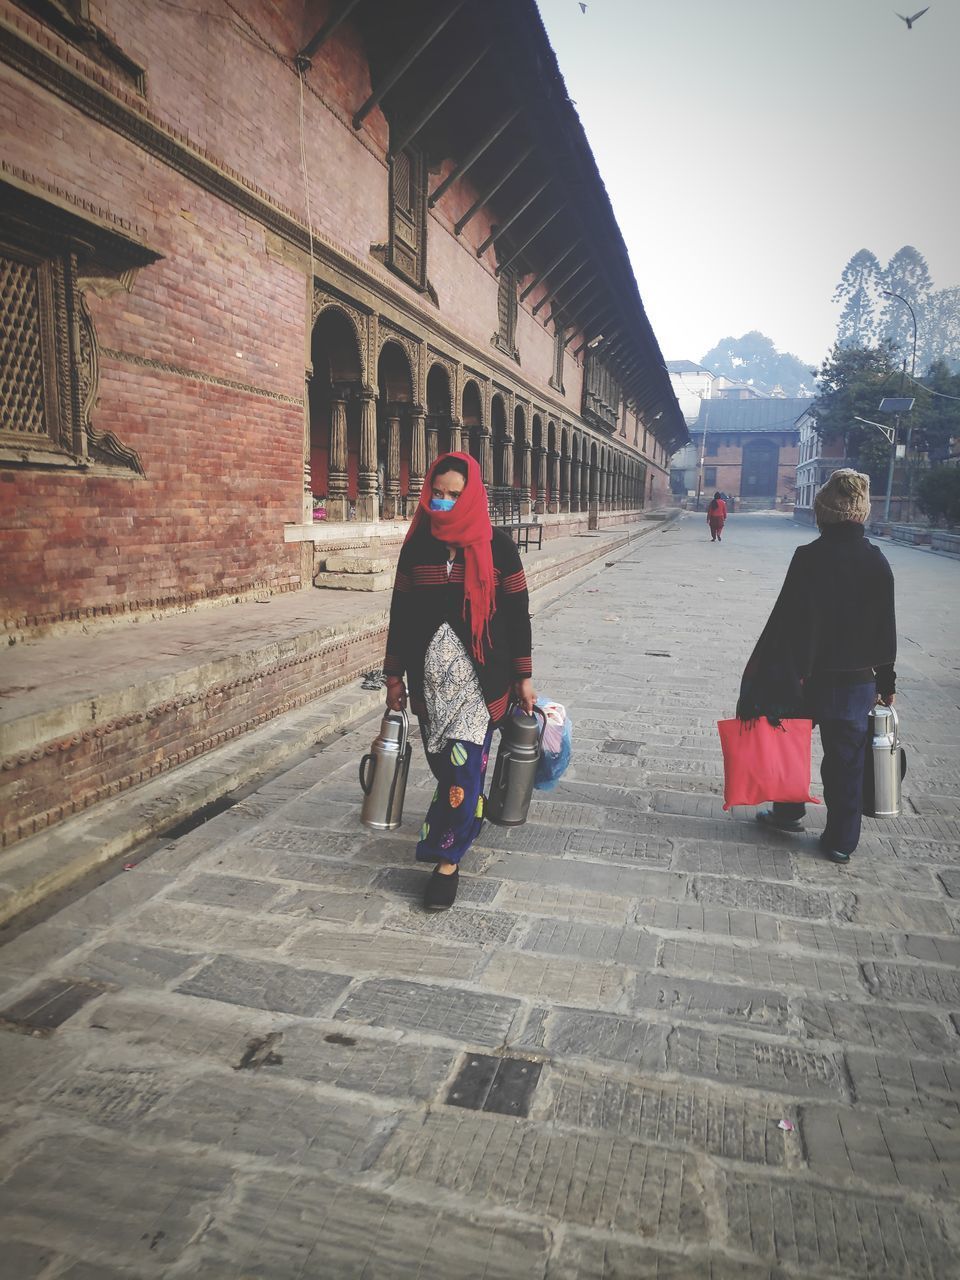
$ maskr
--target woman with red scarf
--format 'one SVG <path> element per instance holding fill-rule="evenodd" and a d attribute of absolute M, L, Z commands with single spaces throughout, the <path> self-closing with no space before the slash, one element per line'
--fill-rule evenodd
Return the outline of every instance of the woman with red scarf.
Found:
<path fill-rule="evenodd" d="M 487 495 L 477 461 L 464 453 L 442 455 L 431 468 L 399 558 L 393 593 L 384 670 L 387 680 L 387 706 L 395 711 L 406 707 L 408 687 L 412 709 L 418 715 L 428 761 L 438 785 L 417 842 L 416 859 L 437 864 L 427 886 L 425 905 L 434 911 L 449 908 L 456 898 L 459 862 L 478 835 L 483 823 L 483 786 L 493 729 L 505 716 L 511 698 L 531 714 L 536 696 L 532 683 L 531 636 L 528 589 L 518 550 L 508 532 L 490 526 Z"/>
<path fill-rule="evenodd" d="M 726 504 L 719 491 L 717 491 L 708 506 L 707 513 L 707 520 L 711 533 L 711 541 L 722 541 L 722 532 L 727 515 L 727 509 Z"/>

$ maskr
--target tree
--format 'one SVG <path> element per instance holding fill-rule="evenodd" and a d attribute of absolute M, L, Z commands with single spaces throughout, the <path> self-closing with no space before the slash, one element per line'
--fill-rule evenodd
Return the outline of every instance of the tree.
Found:
<path fill-rule="evenodd" d="M 837 329 L 837 342 L 845 346 L 865 347 L 875 341 L 878 320 L 877 311 L 884 282 L 879 261 L 871 251 L 864 248 L 854 254 L 844 268 L 841 279 L 833 296 L 833 301 L 844 303 Z"/>
<path fill-rule="evenodd" d="M 947 362 L 955 372 L 960 370 L 960 287 L 933 292 L 928 299 L 924 316 L 918 316 L 919 346 L 923 366 L 941 359 Z"/>
<path fill-rule="evenodd" d="M 918 484 L 917 496 L 920 509 L 934 522 L 943 520 L 952 525 L 960 523 L 960 468 L 953 466 L 941 466 L 933 469 L 923 475 Z"/>
<path fill-rule="evenodd" d="M 885 482 L 891 447 L 877 428 L 856 422 L 856 416 L 878 421 L 878 407 L 884 395 L 896 394 L 899 390 L 900 378 L 895 349 L 885 342 L 873 347 L 843 346 L 837 342 L 818 372 L 818 393 L 811 406 L 821 440 L 843 440 L 845 457 L 870 476 L 875 488 Z"/>
<path fill-rule="evenodd" d="M 909 310 L 894 297 L 882 298 L 883 289 L 899 295 L 912 305 L 917 325 L 917 370 L 944 358 L 954 370 L 960 367 L 960 288 L 933 289 L 926 260 L 915 247 L 907 245 L 898 250 L 883 270 L 871 250 L 861 249 L 848 261 L 834 295 L 834 301 L 843 303 L 836 339 L 840 344 L 867 347 L 885 339 L 892 341 L 901 351 L 901 363 L 912 358 L 913 324 Z"/>
<path fill-rule="evenodd" d="M 788 397 L 801 397 L 813 394 L 814 385 L 813 372 L 794 354 L 778 352 L 772 340 L 756 329 L 737 338 L 730 336 L 725 337 L 701 359 L 700 364 L 713 373 L 746 383 L 767 394 L 777 391 Z"/>
<path fill-rule="evenodd" d="M 928 266 L 924 257 L 912 246 L 902 246 L 891 259 L 884 273 L 885 289 L 905 299 L 912 307 L 917 319 L 918 344 L 920 333 L 922 316 L 932 289 Z M 902 359 L 911 360 L 914 327 L 910 312 L 897 297 L 886 297 L 880 320 L 880 338 L 892 343 L 902 351 Z"/>
<path fill-rule="evenodd" d="M 952 374 L 946 361 L 940 360 L 933 363 L 921 382 L 910 384 L 906 392 L 916 399 L 909 421 L 912 453 L 927 453 L 933 462 L 942 461 L 949 456 L 951 439 L 960 435 L 960 374 Z"/>

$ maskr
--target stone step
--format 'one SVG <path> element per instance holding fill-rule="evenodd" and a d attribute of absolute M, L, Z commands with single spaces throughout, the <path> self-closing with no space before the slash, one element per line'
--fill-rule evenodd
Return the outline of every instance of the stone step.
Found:
<path fill-rule="evenodd" d="M 379 556 L 371 552 L 343 552 L 330 554 L 324 558 L 324 570 L 328 573 L 371 574 L 394 571 L 396 564 L 396 556 Z"/>
<path fill-rule="evenodd" d="M 369 572 L 320 572 L 314 575 L 314 586 L 321 588 L 371 592 L 389 590 L 393 583 L 393 569 L 389 571 Z"/>

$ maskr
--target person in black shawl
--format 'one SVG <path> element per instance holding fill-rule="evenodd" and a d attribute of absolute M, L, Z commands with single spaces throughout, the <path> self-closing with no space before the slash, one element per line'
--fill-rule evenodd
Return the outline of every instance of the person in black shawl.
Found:
<path fill-rule="evenodd" d="M 892 706 L 895 693 L 896 630 L 893 575 L 884 554 L 863 536 L 870 510 L 869 477 L 844 468 L 833 473 L 815 497 L 814 506 L 820 538 L 796 550 L 771 615 L 744 670 L 736 714 L 745 722 L 765 715 L 773 725 L 783 718 L 812 718 L 819 726 L 823 748 L 821 772 L 827 819 L 820 846 L 835 862 L 846 863 L 859 843 L 862 808 L 862 783 L 869 711 L 879 701 Z M 803 804 L 776 803 L 756 814 L 760 823 L 788 831 L 802 831 Z"/>

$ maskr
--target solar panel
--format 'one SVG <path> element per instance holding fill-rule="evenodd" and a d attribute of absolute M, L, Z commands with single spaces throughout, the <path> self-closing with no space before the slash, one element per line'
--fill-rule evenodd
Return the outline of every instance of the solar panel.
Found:
<path fill-rule="evenodd" d="M 884 397 L 879 406 L 879 411 L 892 412 L 906 412 L 911 410 L 916 400 L 911 397 Z"/>

